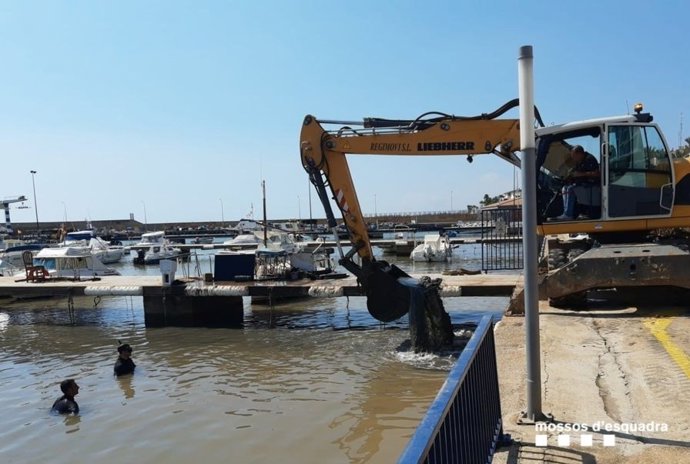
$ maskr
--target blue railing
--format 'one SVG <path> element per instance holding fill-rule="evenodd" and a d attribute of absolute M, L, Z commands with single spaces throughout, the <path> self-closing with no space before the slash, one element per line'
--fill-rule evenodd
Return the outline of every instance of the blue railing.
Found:
<path fill-rule="evenodd" d="M 487 463 L 491 461 L 499 441 L 504 439 L 503 433 L 492 317 L 486 315 L 481 320 L 421 423 L 400 458 L 399 463 Z"/>

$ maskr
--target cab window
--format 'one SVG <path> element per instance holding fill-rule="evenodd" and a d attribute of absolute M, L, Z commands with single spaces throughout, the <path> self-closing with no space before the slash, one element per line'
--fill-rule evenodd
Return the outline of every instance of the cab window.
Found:
<path fill-rule="evenodd" d="M 616 217 L 661 214 L 666 211 L 660 210 L 660 191 L 663 186 L 672 183 L 671 167 L 666 148 L 656 126 L 629 126 L 611 126 L 608 130 L 608 177 L 610 196 L 611 196 L 609 216 Z"/>

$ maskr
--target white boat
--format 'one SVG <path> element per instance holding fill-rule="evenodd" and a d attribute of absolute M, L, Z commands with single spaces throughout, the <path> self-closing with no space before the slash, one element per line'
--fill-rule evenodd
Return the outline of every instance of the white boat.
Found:
<path fill-rule="evenodd" d="M 157 231 L 141 234 L 141 241 L 131 246 L 131 248 L 148 248 L 153 245 L 160 245 L 164 243 L 165 239 L 165 231 Z"/>
<path fill-rule="evenodd" d="M 51 278 L 69 278 L 77 280 L 105 276 L 120 275 L 119 271 L 107 267 L 85 247 L 61 247 L 59 248 L 44 248 L 35 255 L 33 262 L 34 266 L 43 266 L 48 272 Z"/>
<path fill-rule="evenodd" d="M 255 246 L 259 244 L 259 239 L 252 231 L 247 233 L 242 233 L 231 239 L 224 241 L 223 244 L 233 246 L 244 247 L 253 245 Z"/>
<path fill-rule="evenodd" d="M 101 238 L 97 236 L 93 230 L 84 230 L 67 233 L 63 242 L 59 245 L 69 247 L 76 247 L 80 246 L 89 248 L 94 255 L 104 264 L 110 264 L 119 262 L 124 254 L 124 248 L 121 246 L 112 246 Z"/>
<path fill-rule="evenodd" d="M 252 219 L 244 218 L 239 221 L 234 227 L 231 227 L 231 229 L 236 231 L 240 234 L 243 234 L 247 232 L 251 232 L 261 230 L 262 226 L 257 222 Z"/>
<path fill-rule="evenodd" d="M 288 221 L 286 222 L 282 222 L 272 223 L 271 226 L 273 229 L 277 229 L 279 231 L 295 234 L 299 234 L 304 231 L 300 223 L 296 221 Z"/>
<path fill-rule="evenodd" d="M 424 235 L 424 242 L 416 246 L 410 254 L 410 258 L 415 262 L 441 262 L 449 260 L 452 255 L 452 248 L 449 243 L 447 237 L 435 234 Z"/>
<path fill-rule="evenodd" d="M 24 268 L 24 265 L 22 255 L 25 250 L 31 250 L 34 255 L 46 246 L 42 245 L 25 243 L 21 241 L 17 240 L 6 243 L 10 245 L 2 251 L 0 251 L 0 274 L 6 274 L 10 275 Z"/>
<path fill-rule="evenodd" d="M 290 262 L 293 268 L 298 270 L 313 278 L 330 275 L 335 275 L 336 263 L 332 256 L 333 249 L 320 246 L 319 244 L 312 252 L 305 249 L 290 254 Z"/>
<path fill-rule="evenodd" d="M 158 264 L 161 260 L 170 259 L 176 260 L 179 256 L 180 258 L 182 254 L 181 249 L 173 247 L 169 241 L 165 240 L 160 244 L 151 245 L 147 250 L 139 249 L 138 254 L 133 260 L 134 264 Z"/>
<path fill-rule="evenodd" d="M 268 230 L 265 232 L 254 232 L 255 236 L 258 238 L 259 242 L 257 250 L 284 251 L 289 254 L 301 251 L 302 247 L 300 243 L 296 241 L 294 235 L 285 232 L 273 230 Z M 264 237 L 266 238 L 265 243 L 264 242 Z"/>

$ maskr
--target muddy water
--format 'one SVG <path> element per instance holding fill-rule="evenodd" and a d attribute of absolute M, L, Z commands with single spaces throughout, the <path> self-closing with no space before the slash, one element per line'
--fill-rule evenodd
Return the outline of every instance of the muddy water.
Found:
<path fill-rule="evenodd" d="M 419 357 L 397 349 L 407 337 L 406 321 L 383 326 L 368 316 L 363 298 L 303 301 L 271 309 L 245 304 L 245 325 L 243 329 L 145 328 L 140 298 L 105 298 L 95 307 L 91 298 L 76 299 L 75 323 L 71 325 L 64 300 L 38 300 L 11 304 L 0 301 L 0 390 L 0 454 L 2 462 L 117 462 L 138 463 L 277 462 L 290 463 L 395 462 L 442 383 L 452 362 L 451 358 Z M 506 299 L 447 298 L 446 305 L 455 323 L 473 320 L 486 313 L 500 314 Z M 49 414 L 52 402 L 60 395 L 58 382 L 73 376 L 81 387 L 77 400 L 82 413 L 74 418 Z M 117 379 L 112 373 L 118 339 L 133 345 L 136 374 Z"/>

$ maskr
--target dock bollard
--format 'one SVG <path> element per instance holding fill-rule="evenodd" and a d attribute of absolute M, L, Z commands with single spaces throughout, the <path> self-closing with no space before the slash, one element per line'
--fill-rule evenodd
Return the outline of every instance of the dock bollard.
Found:
<path fill-rule="evenodd" d="M 175 278 L 175 274 L 177 266 L 177 260 L 161 260 L 159 264 L 162 277 L 162 286 L 171 286 Z"/>

